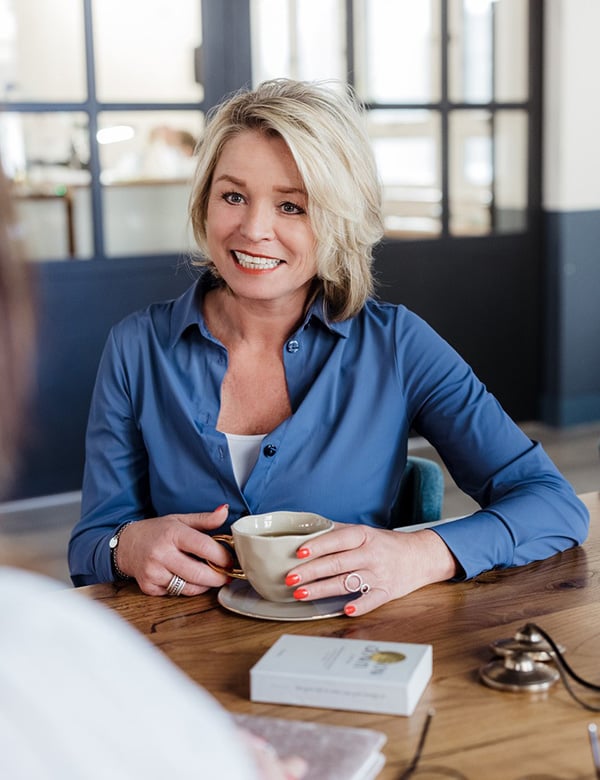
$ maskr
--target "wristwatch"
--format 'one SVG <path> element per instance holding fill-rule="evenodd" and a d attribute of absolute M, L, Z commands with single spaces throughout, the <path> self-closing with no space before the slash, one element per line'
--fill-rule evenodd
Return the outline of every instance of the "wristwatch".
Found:
<path fill-rule="evenodd" d="M 118 566 L 116 559 L 116 554 L 121 534 L 127 526 L 135 521 L 130 521 L 121 526 L 115 535 L 109 540 L 109 546 L 111 553 L 111 560 L 113 571 L 117 578 L 123 580 L 131 580 L 133 578 L 123 572 Z"/>

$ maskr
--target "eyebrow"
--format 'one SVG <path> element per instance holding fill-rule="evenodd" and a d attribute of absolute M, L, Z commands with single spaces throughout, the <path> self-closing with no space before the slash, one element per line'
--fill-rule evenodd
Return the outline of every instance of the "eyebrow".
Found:
<path fill-rule="evenodd" d="M 223 181 L 230 182 L 237 186 L 244 187 L 246 186 L 246 182 L 228 174 L 223 174 L 216 179 L 215 178 L 215 183 Z M 274 191 L 284 194 L 297 194 L 305 196 L 307 195 L 306 190 L 296 187 L 285 187 L 276 187 Z"/>

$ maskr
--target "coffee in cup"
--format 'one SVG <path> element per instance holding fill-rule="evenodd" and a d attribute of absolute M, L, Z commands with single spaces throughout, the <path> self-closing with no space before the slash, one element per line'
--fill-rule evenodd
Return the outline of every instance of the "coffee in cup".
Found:
<path fill-rule="evenodd" d="M 299 564 L 296 554 L 297 549 L 312 539 L 331 530 L 334 526 L 333 521 L 314 513 L 286 511 L 277 511 L 267 513 L 242 517 L 231 525 L 231 535 L 217 534 L 211 538 L 226 544 L 232 548 L 239 562 L 239 566 L 232 569 L 226 569 L 208 561 L 207 562 L 214 570 L 233 577 L 247 580 L 258 594 L 267 600 L 277 602 L 294 602 L 293 590 L 285 585 L 285 577 L 290 570 Z"/>

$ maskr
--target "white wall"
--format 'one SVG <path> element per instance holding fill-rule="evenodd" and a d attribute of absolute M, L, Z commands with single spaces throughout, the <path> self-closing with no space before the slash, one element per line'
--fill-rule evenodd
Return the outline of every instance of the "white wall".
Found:
<path fill-rule="evenodd" d="M 544 173 L 543 206 L 546 211 L 580 211 L 600 209 L 600 97 L 598 91 L 598 75 L 600 71 L 600 43 L 598 37 L 600 26 L 600 2 L 596 0 L 545 0 L 544 102 L 544 135 L 543 166 Z"/>

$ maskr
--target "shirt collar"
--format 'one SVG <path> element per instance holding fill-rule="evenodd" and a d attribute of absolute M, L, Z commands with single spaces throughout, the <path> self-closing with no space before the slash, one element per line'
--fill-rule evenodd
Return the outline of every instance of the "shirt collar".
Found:
<path fill-rule="evenodd" d="M 319 293 L 312 304 L 309 308 L 304 321 L 300 329 L 304 329 L 313 318 L 319 320 L 323 326 L 327 328 L 330 332 L 334 333 L 342 337 L 347 338 L 350 330 L 350 320 L 338 321 L 334 321 L 330 320 L 327 314 L 323 294 Z"/>
<path fill-rule="evenodd" d="M 214 286 L 214 281 L 210 273 L 204 272 L 191 287 L 182 294 L 174 303 L 171 316 L 169 346 L 174 346 L 188 328 L 196 326 L 204 335 L 208 335 L 204 318 L 202 312 L 202 301 L 207 292 Z"/>
<path fill-rule="evenodd" d="M 205 271 L 191 287 L 176 300 L 172 309 L 169 346 L 173 346 L 182 336 L 187 329 L 194 326 L 199 328 L 203 335 L 210 338 L 202 312 L 202 301 L 207 292 L 215 287 L 215 281 L 209 271 Z M 327 315 L 325 303 L 322 293 L 319 293 L 309 308 L 302 324 L 298 330 L 303 330 L 313 318 L 318 320 L 328 330 L 344 338 L 348 337 L 350 329 L 350 320 L 338 322 L 331 321 Z"/>

